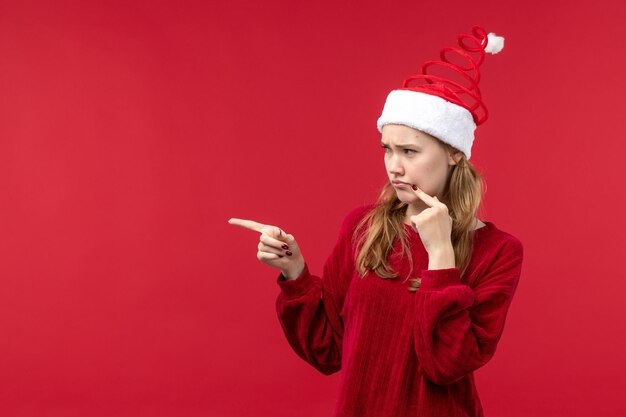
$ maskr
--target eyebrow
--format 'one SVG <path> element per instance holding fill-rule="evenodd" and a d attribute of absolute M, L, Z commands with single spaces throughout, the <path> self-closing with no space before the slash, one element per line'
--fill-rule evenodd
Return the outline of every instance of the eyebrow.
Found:
<path fill-rule="evenodd" d="M 397 147 L 407 147 L 412 146 L 419 147 L 419 145 L 408 143 L 410 144 L 402 144 L 394 145 Z M 381 145 L 388 146 L 389 146 L 388 144 L 382 141 L 381 140 Z"/>

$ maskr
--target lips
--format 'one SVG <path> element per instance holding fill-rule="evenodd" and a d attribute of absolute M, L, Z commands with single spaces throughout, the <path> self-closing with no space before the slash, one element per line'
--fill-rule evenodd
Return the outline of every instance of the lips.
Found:
<path fill-rule="evenodd" d="M 401 181 L 396 180 L 392 181 L 393 184 L 398 185 L 409 185 L 411 184 L 407 183 Z"/>

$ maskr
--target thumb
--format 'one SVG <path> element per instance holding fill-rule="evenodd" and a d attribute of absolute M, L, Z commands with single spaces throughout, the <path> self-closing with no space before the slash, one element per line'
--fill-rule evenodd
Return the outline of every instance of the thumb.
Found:
<path fill-rule="evenodd" d="M 289 244 L 291 244 L 295 243 L 295 239 L 293 235 L 291 234 L 285 234 L 284 237 L 284 241 Z"/>
<path fill-rule="evenodd" d="M 270 233 L 269 233 L 271 237 L 279 239 L 283 239 L 285 235 L 285 233 L 280 227 L 276 226 L 271 226 Z"/>
<path fill-rule="evenodd" d="M 277 234 L 278 238 L 288 244 L 295 242 L 295 238 L 292 234 L 288 234 L 278 227 L 277 228 Z"/>
<path fill-rule="evenodd" d="M 295 244 L 295 237 L 291 234 L 287 234 L 284 230 L 277 226 L 269 226 L 266 232 L 267 234 L 272 237 L 288 244 Z"/>

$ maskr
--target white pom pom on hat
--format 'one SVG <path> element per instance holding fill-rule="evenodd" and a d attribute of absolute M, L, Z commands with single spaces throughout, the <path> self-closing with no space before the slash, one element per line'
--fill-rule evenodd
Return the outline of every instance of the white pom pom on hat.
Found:
<path fill-rule="evenodd" d="M 489 52 L 490 53 L 495 54 L 501 51 L 504 47 L 504 38 L 500 36 L 496 36 L 496 34 L 490 32 L 488 35 L 488 42 L 486 47 L 485 48 L 485 52 Z"/>
<path fill-rule="evenodd" d="M 491 32 L 487 34 L 481 26 L 473 25 L 471 35 L 459 34 L 457 38 L 461 48 L 453 47 L 443 48 L 440 53 L 441 61 L 427 61 L 422 65 L 420 74 L 415 74 L 405 78 L 402 87 L 391 91 L 388 95 L 381 115 L 377 121 L 377 127 L 380 133 L 385 124 L 402 124 L 427 133 L 463 152 L 469 161 L 471 154 L 471 149 L 474 139 L 474 132 L 477 126 L 485 122 L 488 116 L 488 111 L 482 100 L 481 93 L 478 87 L 480 76 L 478 68 L 482 62 L 486 52 L 493 54 L 500 52 L 504 46 L 504 38 Z M 433 65 L 450 69 L 461 75 L 470 85 L 464 86 L 450 79 L 426 73 L 426 69 Z M 445 57 L 448 51 L 454 52 L 467 61 L 467 66 L 454 65 Z M 426 82 L 418 85 L 408 85 L 415 80 Z M 480 55 L 475 59 L 470 56 L 469 51 Z M 466 40 L 473 44 L 468 46 Z M 482 109 L 482 115 L 478 114 Z"/>

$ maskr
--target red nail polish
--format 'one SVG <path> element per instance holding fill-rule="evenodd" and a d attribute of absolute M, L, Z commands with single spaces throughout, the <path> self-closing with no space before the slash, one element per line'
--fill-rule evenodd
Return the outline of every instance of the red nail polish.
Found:
<path fill-rule="evenodd" d="M 287 250 L 286 255 L 291 256 L 292 254 L 292 252 L 288 251 Z"/>
<path fill-rule="evenodd" d="M 417 186 L 416 185 L 412 185 L 413 190 L 417 191 L 415 190 L 417 190 Z"/>
<path fill-rule="evenodd" d="M 287 244 L 283 244 L 282 247 L 284 249 L 289 249 L 289 248 Z"/>

